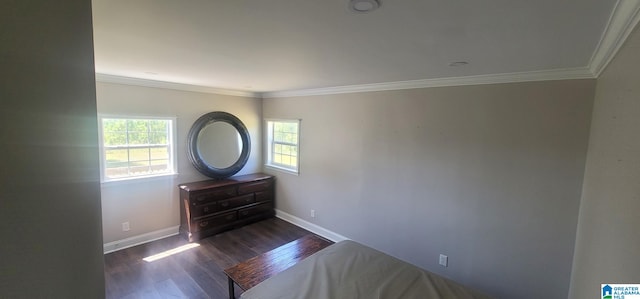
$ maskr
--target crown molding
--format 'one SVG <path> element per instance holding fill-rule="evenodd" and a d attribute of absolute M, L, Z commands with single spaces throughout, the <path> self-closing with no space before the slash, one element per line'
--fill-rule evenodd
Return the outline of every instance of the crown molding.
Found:
<path fill-rule="evenodd" d="M 509 83 L 535 81 L 564 80 L 569 79 L 591 79 L 595 78 L 588 68 L 584 67 L 582 68 L 577 68 L 535 71 L 470 76 L 417 80 L 379 83 L 344 86 L 310 89 L 273 92 L 266 92 L 261 94 L 262 98 L 272 98 L 337 94 L 348 93 L 382 91 L 436 87 L 455 86 L 488 84 Z"/>
<path fill-rule="evenodd" d="M 613 58 L 640 20 L 640 1 L 636 0 L 618 0 L 615 5 L 612 12 L 608 23 L 590 61 L 589 66 L 590 71 L 595 77 L 599 76 Z"/>
<path fill-rule="evenodd" d="M 186 91 L 198 92 L 234 96 L 255 98 L 259 98 L 261 94 L 253 92 L 236 90 L 218 88 L 203 86 L 178 83 L 145 79 L 121 76 L 100 73 L 96 73 L 96 81 L 107 83 L 114 83 L 128 85 L 161 88 Z"/>

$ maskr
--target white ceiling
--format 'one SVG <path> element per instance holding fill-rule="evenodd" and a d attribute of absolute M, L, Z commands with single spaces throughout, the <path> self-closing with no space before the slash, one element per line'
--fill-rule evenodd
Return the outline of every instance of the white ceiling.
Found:
<path fill-rule="evenodd" d="M 383 0 L 379 10 L 366 14 L 353 14 L 347 10 L 347 0 L 195 0 L 186 1 L 166 0 L 93 0 L 93 10 L 96 72 L 100 75 L 135 78 L 255 93 L 288 91 L 391 82 L 512 73 L 561 72 L 579 72 L 589 69 L 592 59 L 602 45 L 601 40 L 617 3 L 623 0 Z M 448 65 L 457 61 L 467 61 L 468 65 L 453 67 Z M 634 13 L 623 14 L 625 18 L 638 16 Z"/>

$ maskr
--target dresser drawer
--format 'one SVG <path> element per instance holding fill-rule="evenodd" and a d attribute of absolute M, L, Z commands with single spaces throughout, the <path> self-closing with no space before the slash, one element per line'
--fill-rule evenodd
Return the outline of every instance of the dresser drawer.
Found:
<path fill-rule="evenodd" d="M 255 195 L 255 200 L 256 202 L 260 202 L 271 201 L 273 198 L 273 191 L 262 191 L 260 192 L 256 192 Z"/>
<path fill-rule="evenodd" d="M 251 204 L 255 202 L 254 194 L 247 194 L 247 195 L 231 198 L 223 200 L 214 201 L 206 204 L 198 205 L 193 206 L 191 210 L 191 216 L 195 218 L 209 214 L 215 213 L 246 205 Z"/>
<path fill-rule="evenodd" d="M 196 205 L 191 208 L 191 217 L 195 218 L 198 217 L 205 215 L 210 214 L 224 210 L 220 205 L 218 201 L 215 201 L 210 203 L 202 205 Z"/>
<path fill-rule="evenodd" d="M 264 203 L 249 208 L 238 210 L 238 215 L 239 219 L 247 218 L 256 215 L 272 210 L 272 204 L 270 203 Z"/>
<path fill-rule="evenodd" d="M 206 230 L 210 228 L 214 228 L 220 226 L 231 223 L 239 218 L 236 211 L 202 219 L 195 222 L 195 231 L 199 231 Z"/>
<path fill-rule="evenodd" d="M 262 181 L 247 183 L 243 184 L 238 187 L 238 194 L 244 194 L 256 192 L 266 190 L 270 188 L 273 184 L 273 180 L 264 180 Z"/>
<path fill-rule="evenodd" d="M 224 199 L 238 195 L 237 194 L 237 190 L 235 186 L 234 187 L 230 187 L 218 189 L 197 194 L 193 198 L 192 204 L 200 204 L 221 199 Z"/>
<path fill-rule="evenodd" d="M 220 205 L 225 208 L 228 209 L 242 206 L 254 203 L 255 199 L 254 194 L 249 194 L 245 195 L 229 199 L 221 201 L 220 200 Z"/>

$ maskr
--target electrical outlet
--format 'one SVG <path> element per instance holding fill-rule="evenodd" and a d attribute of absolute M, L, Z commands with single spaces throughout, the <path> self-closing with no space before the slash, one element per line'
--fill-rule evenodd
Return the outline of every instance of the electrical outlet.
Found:
<path fill-rule="evenodd" d="M 448 267 L 448 256 L 441 254 L 440 253 L 439 259 L 439 263 L 441 266 Z"/>
<path fill-rule="evenodd" d="M 316 214 L 315 216 L 315 210 L 311 209 L 313 210 L 310 210 L 310 216 L 313 218 L 315 218 Z"/>
<path fill-rule="evenodd" d="M 125 231 L 130 231 L 130 225 L 128 221 L 127 222 L 123 222 L 122 225 L 122 230 Z"/>

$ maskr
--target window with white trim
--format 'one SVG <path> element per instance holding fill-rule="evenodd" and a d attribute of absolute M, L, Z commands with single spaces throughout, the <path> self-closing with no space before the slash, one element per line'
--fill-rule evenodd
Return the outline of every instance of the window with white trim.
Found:
<path fill-rule="evenodd" d="M 299 173 L 299 134 L 300 120 L 266 120 L 267 135 L 267 161 L 266 165 L 272 167 L 288 171 L 295 173 Z"/>
<path fill-rule="evenodd" d="M 99 116 L 101 163 L 101 177 L 103 182 L 163 175 L 171 175 L 176 173 L 175 152 L 175 118 L 124 117 L 118 116 Z"/>

